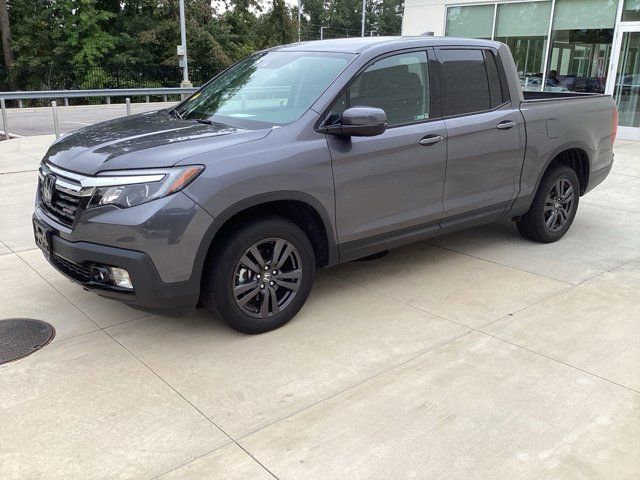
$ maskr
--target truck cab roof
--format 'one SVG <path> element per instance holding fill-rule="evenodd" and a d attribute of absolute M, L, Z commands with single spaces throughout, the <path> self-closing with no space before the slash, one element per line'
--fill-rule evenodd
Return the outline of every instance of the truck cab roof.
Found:
<path fill-rule="evenodd" d="M 357 37 L 300 42 L 273 48 L 277 51 L 296 51 L 349 53 L 358 54 L 372 49 L 391 51 L 406 48 L 440 46 L 444 45 L 497 47 L 500 43 L 488 40 L 450 37 L 416 36 L 383 36 L 379 37 Z"/>

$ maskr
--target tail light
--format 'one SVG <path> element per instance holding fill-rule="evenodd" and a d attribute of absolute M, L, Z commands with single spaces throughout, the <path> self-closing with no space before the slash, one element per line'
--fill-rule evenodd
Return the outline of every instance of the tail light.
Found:
<path fill-rule="evenodd" d="M 611 140 L 612 146 L 614 143 L 617 135 L 618 127 L 618 111 L 616 107 L 614 107 L 612 115 L 612 127 Z"/>

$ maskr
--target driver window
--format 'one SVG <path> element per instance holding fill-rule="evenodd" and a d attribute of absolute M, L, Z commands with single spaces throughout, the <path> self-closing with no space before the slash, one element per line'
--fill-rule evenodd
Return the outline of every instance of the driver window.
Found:
<path fill-rule="evenodd" d="M 364 72 L 357 76 L 335 102 L 329 113 L 326 123 L 331 124 L 338 121 L 344 110 L 353 106 L 366 106 L 380 108 L 385 111 L 389 127 L 421 121 L 429 118 L 429 105 L 428 64 L 425 52 L 412 52 L 384 58 L 370 65 Z"/>

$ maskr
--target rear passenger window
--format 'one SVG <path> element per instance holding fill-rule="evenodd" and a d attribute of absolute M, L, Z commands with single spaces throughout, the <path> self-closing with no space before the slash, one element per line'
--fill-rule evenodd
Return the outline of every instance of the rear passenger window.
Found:
<path fill-rule="evenodd" d="M 388 126 L 401 125 L 429 119 L 429 101 L 428 70 L 426 52 L 412 52 L 383 58 L 372 64 L 362 73 L 355 78 L 344 93 L 339 97 L 329 113 L 326 123 L 331 124 L 338 120 L 345 109 L 354 106 L 365 106 L 381 108 L 386 112 Z"/>
<path fill-rule="evenodd" d="M 492 52 L 484 49 L 485 64 L 489 86 L 490 102 L 491 108 L 495 108 L 503 103 L 503 93 L 501 87 L 501 83 L 495 58 Z"/>
<path fill-rule="evenodd" d="M 503 103 L 503 98 L 500 80 L 495 59 L 491 52 L 477 49 L 443 49 L 438 53 L 443 63 L 444 99 L 443 99 L 445 115 L 450 116 L 489 110 Z"/>

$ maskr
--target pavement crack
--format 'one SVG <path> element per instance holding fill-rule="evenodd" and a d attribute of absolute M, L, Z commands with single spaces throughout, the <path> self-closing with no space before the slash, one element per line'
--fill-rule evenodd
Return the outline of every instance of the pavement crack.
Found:
<path fill-rule="evenodd" d="M 403 301 L 360 283 L 355 282 L 347 278 L 332 272 L 325 271 L 326 274 L 344 281 L 353 285 L 355 285 L 368 291 L 382 296 L 386 298 L 399 303 L 419 312 L 428 314 L 455 325 L 469 329 L 473 329 L 472 327 L 455 321 L 436 313 L 434 313 Z"/>
<path fill-rule="evenodd" d="M 110 334 L 105 328 L 104 333 L 144 366 L 166 385 L 189 405 L 208 422 L 214 426 L 230 440 L 230 441 L 235 442 L 235 440 L 209 417 L 178 390 L 166 380 L 138 356 L 129 349 L 122 343 Z"/>
<path fill-rule="evenodd" d="M 513 317 L 517 314 L 526 310 L 530 308 L 557 296 L 568 292 L 572 290 L 578 286 L 576 285 L 568 285 L 563 288 L 533 302 L 511 312 L 474 329 L 475 330 L 481 333 L 485 333 L 481 330 L 500 321 L 508 318 Z"/>
<path fill-rule="evenodd" d="M 581 372 L 622 388 L 640 395 L 640 391 L 619 383 L 612 380 L 576 366 L 559 359 L 549 356 L 535 350 L 486 332 L 482 331 L 477 331 L 479 333 L 527 351 L 539 356 L 558 363 Z"/>
<path fill-rule="evenodd" d="M 102 327 L 98 324 L 86 313 L 82 310 L 73 302 L 62 292 L 57 288 L 38 271 L 33 267 L 18 253 L 14 252 L 17 257 L 31 270 L 34 272 L 52 288 L 63 298 L 76 310 L 85 317 L 92 323 L 97 327 L 97 330 L 102 330 Z"/>
<path fill-rule="evenodd" d="M 268 473 L 274 478 L 277 480 L 279 480 L 279 477 L 278 477 L 269 469 L 261 462 L 241 444 L 237 442 L 234 443 L 241 449 L 257 463 Z"/>
<path fill-rule="evenodd" d="M 510 265 L 503 264 L 496 261 L 491 260 L 484 258 L 479 257 L 474 255 L 449 248 L 439 245 L 428 243 L 431 247 L 440 249 L 449 252 L 462 255 L 499 266 L 505 268 L 521 272 L 526 273 L 533 276 L 537 276 L 562 283 L 573 286 L 575 284 L 546 275 L 532 272 L 527 270 Z"/>
<path fill-rule="evenodd" d="M 239 448 L 270 475 L 275 479 L 278 480 L 280 479 L 241 445 L 234 441 L 212 449 L 200 455 L 195 456 L 189 460 L 167 470 L 150 478 L 150 480 L 158 480 L 195 462 L 219 451 L 231 445 L 235 445 Z"/>
<path fill-rule="evenodd" d="M 236 441 L 236 443 L 245 438 L 266 428 L 310 409 L 322 403 L 326 402 L 355 389 L 403 366 L 453 342 L 457 341 L 475 331 L 472 328 L 467 331 L 461 333 L 421 351 L 407 358 L 384 369 L 369 377 L 363 379 L 343 389 L 309 404 L 295 411 L 267 423 L 261 426 L 241 435 Z"/>

